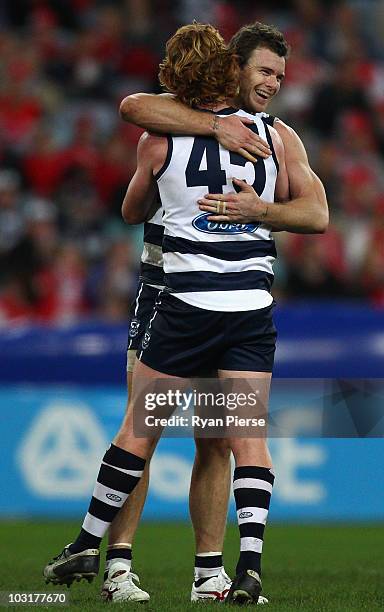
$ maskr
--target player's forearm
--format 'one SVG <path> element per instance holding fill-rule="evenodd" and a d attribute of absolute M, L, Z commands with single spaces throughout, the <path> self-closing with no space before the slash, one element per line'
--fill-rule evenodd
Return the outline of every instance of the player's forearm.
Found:
<path fill-rule="evenodd" d="M 121 209 L 122 216 L 124 221 L 127 225 L 138 225 L 143 223 L 147 221 L 152 218 L 159 206 L 153 206 L 149 209 L 147 205 L 141 208 L 137 207 L 128 207 L 123 205 Z"/>
<path fill-rule="evenodd" d="M 124 200 L 121 210 L 121 212 L 124 222 L 128 225 L 135 225 L 140 224 L 146 221 L 149 216 L 149 211 L 147 205 L 139 206 L 128 201 Z"/>
<path fill-rule="evenodd" d="M 302 197 L 283 204 L 275 203 L 266 203 L 266 207 L 262 219 L 263 223 L 272 226 L 273 229 L 305 234 L 316 233 L 324 233 L 328 226 L 328 213 L 316 198 L 309 201 L 309 197 Z"/>
<path fill-rule="evenodd" d="M 135 189 L 134 181 L 132 180 L 128 188 L 124 198 L 121 210 L 122 216 L 126 224 L 131 225 L 135 225 L 140 224 L 152 217 L 156 210 L 156 201 L 157 201 L 155 189 L 152 185 L 145 189 Z"/>
<path fill-rule="evenodd" d="M 206 113 L 194 110 L 179 102 L 170 96 L 139 93 L 127 97 L 121 102 L 120 109 L 120 114 L 123 120 L 129 122 L 153 132 L 193 135 L 213 135 L 217 126 L 217 118 L 210 113 Z"/>
<path fill-rule="evenodd" d="M 302 173 L 301 182 L 297 180 L 291 186 L 291 200 L 283 204 L 268 205 L 266 215 L 267 222 L 271 224 L 275 230 L 283 230 L 298 233 L 324 233 L 328 227 L 329 217 L 327 200 L 324 188 L 322 182 L 313 171 L 309 168 L 309 182 L 306 177 L 306 173 Z M 296 171 L 300 168 L 297 165 Z"/>

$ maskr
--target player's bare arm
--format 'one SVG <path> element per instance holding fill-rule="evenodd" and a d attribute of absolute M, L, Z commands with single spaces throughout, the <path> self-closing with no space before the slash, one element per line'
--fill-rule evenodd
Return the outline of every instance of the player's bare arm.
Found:
<path fill-rule="evenodd" d="M 303 224 L 307 223 L 309 228 L 314 219 L 318 219 L 318 225 L 320 229 L 326 230 L 329 222 L 329 216 L 328 205 L 325 191 L 322 182 L 310 166 L 305 148 L 303 143 L 295 130 L 279 119 L 274 121 L 274 127 L 283 141 L 285 154 L 285 161 L 289 179 L 290 196 L 292 199 L 290 207 L 294 201 L 293 212 L 288 212 L 293 222 L 295 213 L 301 214 Z M 286 229 L 284 226 L 280 229 Z"/>
<path fill-rule="evenodd" d="M 122 215 L 126 223 L 131 224 L 140 224 L 155 213 L 157 185 L 154 175 L 161 167 L 165 161 L 167 150 L 167 138 L 151 134 L 145 132 L 141 137 L 138 144 L 137 155 L 137 169 L 128 187 L 122 206 Z"/>
<path fill-rule="evenodd" d="M 215 213 L 216 208 L 215 200 L 227 202 L 225 215 L 213 215 L 209 218 L 213 221 L 243 223 L 261 221 L 277 230 L 283 230 L 299 233 L 323 233 L 327 229 L 329 217 L 327 201 L 323 185 L 320 180 L 310 167 L 304 145 L 294 130 L 279 120 L 274 125 L 284 145 L 285 165 L 289 181 L 289 195 L 292 199 L 284 204 L 264 202 L 252 188 L 242 181 L 234 181 L 241 189 L 240 193 L 224 194 L 208 194 L 204 199 L 199 201 L 199 206 L 202 211 Z M 285 201 L 284 186 L 282 192 L 276 192 L 276 201 Z"/>
<path fill-rule="evenodd" d="M 240 154 L 253 163 L 256 155 L 266 158 L 272 154 L 267 142 L 247 128 L 246 124 L 252 124 L 252 120 L 237 116 L 219 117 L 210 113 L 195 110 L 179 102 L 173 95 L 167 94 L 158 95 L 141 93 L 137 93 L 124 98 L 120 106 L 120 114 L 123 120 L 127 121 L 151 131 L 162 133 L 211 136 L 215 137 L 221 145 L 229 150 Z"/>

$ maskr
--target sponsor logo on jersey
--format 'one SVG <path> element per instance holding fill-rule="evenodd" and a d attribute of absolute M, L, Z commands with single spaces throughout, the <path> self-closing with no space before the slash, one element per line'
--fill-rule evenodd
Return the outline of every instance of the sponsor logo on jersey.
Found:
<path fill-rule="evenodd" d="M 239 517 L 240 519 L 249 518 L 253 516 L 252 512 L 241 512 L 239 515 Z"/>
<path fill-rule="evenodd" d="M 131 320 L 129 331 L 129 336 L 132 338 L 136 336 L 137 336 L 138 332 L 139 332 L 140 322 L 138 319 L 135 318 Z"/>
<path fill-rule="evenodd" d="M 252 233 L 256 231 L 260 225 L 260 223 L 232 223 L 224 222 L 220 223 L 218 222 L 208 221 L 208 217 L 213 213 L 203 213 L 195 218 L 192 222 L 194 228 L 201 232 L 215 234 L 233 234 Z"/>
<path fill-rule="evenodd" d="M 109 500 L 116 502 L 118 502 L 122 501 L 122 498 L 119 496 L 111 493 L 107 493 L 106 496 Z"/>

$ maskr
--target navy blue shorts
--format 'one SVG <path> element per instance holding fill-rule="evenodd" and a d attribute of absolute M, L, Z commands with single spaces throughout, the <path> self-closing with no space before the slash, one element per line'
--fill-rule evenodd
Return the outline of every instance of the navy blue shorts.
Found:
<path fill-rule="evenodd" d="M 273 322 L 272 314 L 274 303 L 263 309 L 241 312 L 223 312 L 211 311 L 191 306 L 169 294 L 162 292 L 137 351 L 137 357 L 146 365 L 160 372 L 181 377 L 205 376 L 214 369 L 237 371 L 272 372 L 274 359 L 277 332 Z"/>
<path fill-rule="evenodd" d="M 128 350 L 133 350 L 137 351 L 143 335 L 155 306 L 158 297 L 161 290 L 158 289 L 140 281 L 137 290 L 135 300 L 131 307 L 131 317 L 128 338 Z"/>

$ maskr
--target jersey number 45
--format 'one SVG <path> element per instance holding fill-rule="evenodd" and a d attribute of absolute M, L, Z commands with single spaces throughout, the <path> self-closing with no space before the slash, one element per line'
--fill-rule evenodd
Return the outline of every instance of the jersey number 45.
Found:
<path fill-rule="evenodd" d="M 223 186 L 227 184 L 227 176 L 225 170 L 221 168 L 220 155 L 220 151 L 218 142 L 210 138 L 197 137 L 194 142 L 186 169 L 186 183 L 188 187 L 203 186 L 207 186 L 208 192 L 212 194 L 219 193 L 223 193 Z M 261 195 L 265 187 L 266 179 L 266 171 L 264 162 L 262 158 L 258 158 L 257 163 L 253 164 L 255 175 L 255 179 L 252 186 L 258 195 Z M 238 153 L 230 152 L 230 165 L 245 167 L 246 164 L 252 164 Z M 200 169 L 204 154 L 206 155 L 206 170 Z M 241 191 L 238 187 L 234 185 L 235 191 Z"/>

